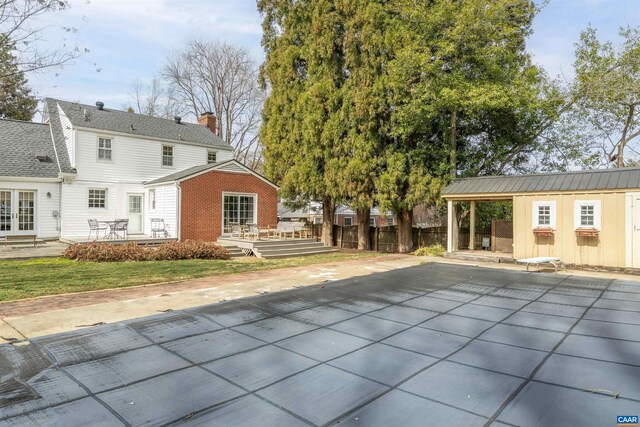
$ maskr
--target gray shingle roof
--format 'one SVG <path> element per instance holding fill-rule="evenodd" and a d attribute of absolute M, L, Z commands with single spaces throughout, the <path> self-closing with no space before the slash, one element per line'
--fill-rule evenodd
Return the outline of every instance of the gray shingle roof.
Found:
<path fill-rule="evenodd" d="M 58 156 L 58 160 L 61 172 L 66 173 L 76 173 L 76 170 L 72 167 L 67 149 L 64 133 L 56 105 L 54 100 L 50 99 L 45 99 L 46 116 L 49 120 L 50 132 L 53 137 L 53 141 Z"/>
<path fill-rule="evenodd" d="M 45 124 L 14 120 L 6 119 L 0 119 L 0 176 L 44 178 L 57 178 L 60 171 L 52 139 L 49 125 Z M 47 161 L 42 162 L 35 156 L 47 156 Z"/>
<path fill-rule="evenodd" d="M 147 185 L 153 185 L 172 182 L 180 180 L 194 174 L 211 169 L 219 165 L 233 161 L 232 159 L 227 161 L 195 166 L 188 168 L 184 170 L 173 173 L 165 176 L 145 183 Z"/>
<path fill-rule="evenodd" d="M 628 168 L 581 171 L 525 175 L 503 176 L 496 176 L 456 179 L 443 190 L 443 196 L 465 194 L 495 194 L 499 193 L 506 194 L 540 192 L 573 191 L 589 191 L 621 189 L 640 189 L 640 167 Z"/>
<path fill-rule="evenodd" d="M 73 126 L 89 128 L 99 130 L 116 132 L 139 136 L 146 136 L 173 140 L 177 142 L 187 142 L 205 145 L 209 145 L 224 149 L 231 149 L 231 147 L 214 134 L 206 127 L 198 124 L 182 122 L 178 125 L 174 120 L 154 117 L 107 108 L 100 110 L 95 106 L 48 98 L 47 103 L 54 102 L 60 106 L 71 122 Z"/>

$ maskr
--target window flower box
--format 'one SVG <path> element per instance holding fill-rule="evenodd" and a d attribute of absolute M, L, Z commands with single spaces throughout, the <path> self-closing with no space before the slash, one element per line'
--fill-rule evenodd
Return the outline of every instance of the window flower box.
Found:
<path fill-rule="evenodd" d="M 597 237 L 599 234 L 599 230 L 594 228 L 578 228 L 575 230 L 577 238 L 578 237 Z"/>
<path fill-rule="evenodd" d="M 533 232 L 536 237 L 551 237 L 554 235 L 554 231 L 552 228 L 548 227 L 538 227 L 533 229 Z"/>

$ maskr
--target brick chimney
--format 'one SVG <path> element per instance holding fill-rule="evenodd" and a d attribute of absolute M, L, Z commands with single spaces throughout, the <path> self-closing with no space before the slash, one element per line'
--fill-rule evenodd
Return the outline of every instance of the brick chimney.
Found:
<path fill-rule="evenodd" d="M 216 131 L 216 116 L 211 112 L 204 112 L 199 116 L 198 121 L 199 124 L 208 127 L 215 135 Z"/>

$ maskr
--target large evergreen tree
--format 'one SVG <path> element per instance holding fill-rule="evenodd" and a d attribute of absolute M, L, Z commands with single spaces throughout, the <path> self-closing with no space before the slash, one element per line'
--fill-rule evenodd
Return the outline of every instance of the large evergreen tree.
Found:
<path fill-rule="evenodd" d="M 13 52 L 13 44 L 5 37 L 0 34 L 0 69 L 3 70 L 0 76 L 0 117 L 29 121 L 33 117 L 37 105 L 37 101 L 31 93 L 31 89 L 27 85 L 27 81 L 23 72 L 19 69 L 16 58 Z"/>

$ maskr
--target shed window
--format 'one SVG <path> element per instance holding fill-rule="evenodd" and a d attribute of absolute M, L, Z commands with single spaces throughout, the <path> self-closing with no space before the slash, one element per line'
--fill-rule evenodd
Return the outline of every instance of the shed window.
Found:
<path fill-rule="evenodd" d="M 174 148 L 173 146 L 163 145 L 162 148 L 162 165 L 165 166 L 173 166 Z"/>
<path fill-rule="evenodd" d="M 532 219 L 533 228 L 548 228 L 555 229 L 556 223 L 556 205 L 555 201 L 538 201 L 533 203 L 533 221 Z"/>
<path fill-rule="evenodd" d="M 601 202 L 596 200 L 575 201 L 575 228 L 587 228 L 600 229 L 601 223 Z"/>
<path fill-rule="evenodd" d="M 376 225 L 376 220 L 374 216 L 371 216 L 370 219 L 369 223 L 370 227 L 375 227 Z"/>
<path fill-rule="evenodd" d="M 317 224 L 322 224 L 323 222 L 323 218 L 321 217 L 314 217 L 314 224 L 319 225 Z"/>
<path fill-rule="evenodd" d="M 351 226 L 352 224 L 352 218 L 350 217 L 345 217 L 344 221 L 344 225 L 347 226 Z"/>

